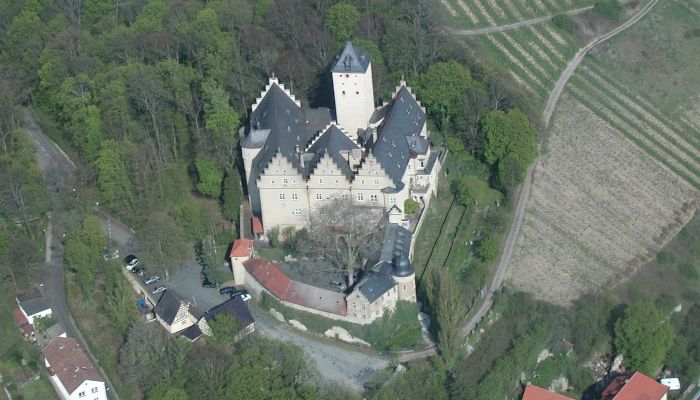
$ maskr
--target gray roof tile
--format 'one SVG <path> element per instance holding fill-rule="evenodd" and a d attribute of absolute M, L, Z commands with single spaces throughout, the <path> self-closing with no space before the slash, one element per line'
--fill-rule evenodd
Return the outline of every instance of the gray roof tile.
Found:
<path fill-rule="evenodd" d="M 331 71 L 334 73 L 362 73 L 366 72 L 372 58 L 360 48 L 354 45 L 351 41 L 347 41 L 343 50 L 338 57 L 336 62 Z"/>

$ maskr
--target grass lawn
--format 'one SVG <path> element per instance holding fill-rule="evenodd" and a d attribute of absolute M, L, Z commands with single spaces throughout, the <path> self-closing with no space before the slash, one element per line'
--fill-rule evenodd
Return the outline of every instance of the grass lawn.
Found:
<path fill-rule="evenodd" d="M 13 394 L 13 399 L 47 399 L 56 399 L 57 396 L 46 375 L 42 374 L 39 379 L 28 382 L 18 389 Z"/>

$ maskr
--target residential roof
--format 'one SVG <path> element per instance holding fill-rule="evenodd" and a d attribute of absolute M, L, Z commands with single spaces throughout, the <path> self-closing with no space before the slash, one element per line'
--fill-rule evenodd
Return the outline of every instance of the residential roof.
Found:
<path fill-rule="evenodd" d="M 32 334 L 34 331 L 34 326 L 29 323 L 27 319 L 18 307 L 11 312 L 16 323 L 20 328 L 23 334 L 28 335 Z"/>
<path fill-rule="evenodd" d="M 531 385 L 527 385 L 522 397 L 522 400 L 573 400 L 570 398 L 544 389 L 537 386 Z"/>
<path fill-rule="evenodd" d="M 102 382 L 102 379 L 99 373 L 81 348 L 76 340 L 72 338 L 57 337 L 41 351 L 58 378 L 69 393 L 73 393 L 84 381 L 88 380 Z"/>
<path fill-rule="evenodd" d="M 331 70 L 334 73 L 362 73 L 366 72 L 372 58 L 360 48 L 354 45 L 351 41 L 347 41 L 345 46 Z"/>
<path fill-rule="evenodd" d="M 623 375 L 614 379 L 603 392 L 601 398 L 603 400 L 660 400 L 669 390 L 668 386 L 663 385 L 651 378 L 639 372 L 635 372 L 630 378 L 629 375 Z"/>
<path fill-rule="evenodd" d="M 251 254 L 254 241 L 249 239 L 242 238 L 234 241 L 230 253 L 230 257 L 249 257 Z"/>
<path fill-rule="evenodd" d="M 193 342 L 203 335 L 203 333 L 199 327 L 198 324 L 194 324 L 186 329 L 182 332 L 182 336 L 183 336 L 192 342 Z"/>
<path fill-rule="evenodd" d="M 393 180 L 397 187 L 402 187 L 402 179 L 411 155 L 409 144 L 415 142 L 417 146 L 428 146 L 422 140 L 410 137 L 419 137 L 426 120 L 426 114 L 406 86 L 402 84 L 396 95 L 388 106 L 387 115 L 379 126 L 377 140 L 372 151 L 378 161 Z"/>
<path fill-rule="evenodd" d="M 29 316 L 31 316 L 50 309 L 50 306 L 47 301 L 43 298 L 41 294 L 36 288 L 31 291 L 17 297 L 18 302 L 23 311 Z"/>
<path fill-rule="evenodd" d="M 263 233 L 264 231 L 261 219 L 257 216 L 253 216 L 252 219 L 252 225 L 253 233 L 256 234 Z"/>
<path fill-rule="evenodd" d="M 246 327 L 255 322 L 255 321 L 249 310 L 246 302 L 242 300 L 240 296 L 232 298 L 217 306 L 208 311 L 205 316 L 208 320 L 216 318 L 219 315 L 229 315 L 235 318 L 240 324 L 241 329 Z"/>
<path fill-rule="evenodd" d="M 161 318 L 165 322 L 169 324 L 173 323 L 184 300 L 173 290 L 169 289 L 163 293 L 163 294 L 156 305 L 154 309 L 155 314 Z"/>
<path fill-rule="evenodd" d="M 260 258 L 245 261 L 243 264 L 246 270 L 266 289 L 276 297 L 281 300 L 327 312 L 339 315 L 347 315 L 347 304 L 343 293 L 317 287 L 293 280 L 289 279 L 280 269 L 276 264 L 265 259 Z"/>
<path fill-rule="evenodd" d="M 335 124 L 331 124 L 313 143 L 305 152 L 314 154 L 307 165 L 307 169 L 309 173 L 314 170 L 318 163 L 324 155 L 328 154 L 347 179 L 351 180 L 353 176 L 353 172 L 348 162 L 344 156 L 350 152 L 354 151 L 361 156 L 361 147 L 355 142 L 339 128 Z"/>

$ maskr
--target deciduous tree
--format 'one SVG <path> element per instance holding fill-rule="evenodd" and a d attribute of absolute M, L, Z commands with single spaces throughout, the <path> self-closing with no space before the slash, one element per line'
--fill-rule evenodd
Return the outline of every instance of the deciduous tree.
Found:
<path fill-rule="evenodd" d="M 358 10 L 352 5 L 344 3 L 339 3 L 329 7 L 326 13 L 325 24 L 326 28 L 333 38 L 339 42 L 343 42 L 351 38 L 353 34 L 360 16 Z"/>
<path fill-rule="evenodd" d="M 640 371 L 651 376 L 662 363 L 673 342 L 674 334 L 666 318 L 661 314 L 653 303 L 649 301 L 640 301 L 633 304 L 625 311 L 625 315 L 615 323 L 615 345 L 623 356 L 626 368 L 632 371 Z"/>
<path fill-rule="evenodd" d="M 523 164 L 527 166 L 534 161 L 538 154 L 537 143 L 537 133 L 535 127 L 531 124 L 526 115 L 517 109 L 512 109 L 506 112 L 500 111 L 492 111 L 485 116 L 482 122 L 482 128 L 485 134 L 485 140 L 484 157 L 488 163 L 493 164 L 497 163 L 511 153 L 516 155 Z"/>

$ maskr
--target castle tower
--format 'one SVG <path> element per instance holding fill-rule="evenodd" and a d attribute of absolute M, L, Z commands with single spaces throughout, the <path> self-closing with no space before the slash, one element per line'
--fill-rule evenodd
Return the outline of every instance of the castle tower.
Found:
<path fill-rule="evenodd" d="M 364 51 L 348 41 L 332 69 L 332 75 L 337 123 L 353 137 L 356 141 L 358 129 L 366 129 L 375 108 L 374 104 L 371 59 Z"/>
<path fill-rule="evenodd" d="M 392 261 L 392 276 L 398 287 L 398 300 L 413 302 L 416 302 L 415 272 L 408 259 L 402 254 L 396 254 Z"/>

